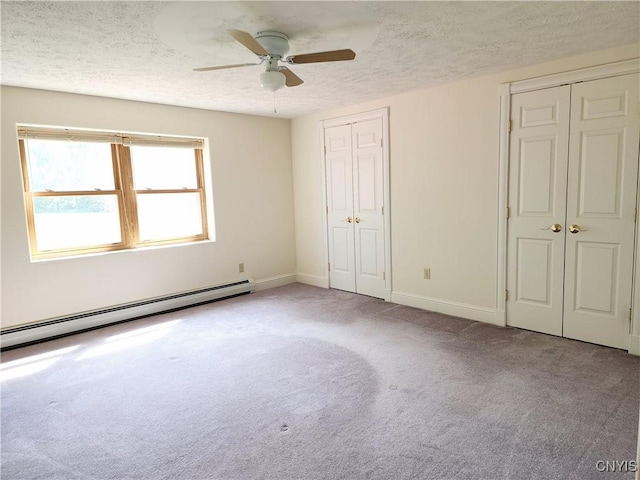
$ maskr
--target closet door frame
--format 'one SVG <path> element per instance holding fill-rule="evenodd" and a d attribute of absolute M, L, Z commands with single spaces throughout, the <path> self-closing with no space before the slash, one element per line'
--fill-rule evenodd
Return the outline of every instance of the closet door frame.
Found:
<path fill-rule="evenodd" d="M 502 84 L 499 91 L 500 103 L 499 136 L 498 205 L 497 213 L 498 223 L 498 254 L 496 296 L 496 324 L 507 326 L 506 301 L 507 247 L 508 192 L 509 172 L 509 143 L 511 99 L 512 94 L 521 93 L 573 83 L 613 77 L 636 73 L 640 72 L 640 58 L 629 60 L 518 81 Z M 636 236 L 633 285 L 632 314 L 630 324 L 630 332 L 629 353 L 640 356 L 640 287 L 638 279 L 640 272 L 640 259 L 638 253 L 638 240 L 640 236 L 640 221 L 636 221 Z"/>
<path fill-rule="evenodd" d="M 328 265 L 329 261 L 328 244 L 328 233 L 327 210 L 328 212 L 326 169 L 326 160 L 324 152 L 324 128 L 350 124 L 360 121 L 382 119 L 383 159 L 383 186 L 384 212 L 383 216 L 384 228 L 385 281 L 384 296 L 384 301 L 391 301 L 392 278 L 391 269 L 391 241 L 390 228 L 391 224 L 390 189 L 389 136 L 389 107 L 379 109 L 346 116 L 323 120 L 319 122 L 320 153 L 322 168 L 322 182 L 321 186 L 322 192 L 323 251 L 323 269 L 327 287 L 330 287 Z"/>

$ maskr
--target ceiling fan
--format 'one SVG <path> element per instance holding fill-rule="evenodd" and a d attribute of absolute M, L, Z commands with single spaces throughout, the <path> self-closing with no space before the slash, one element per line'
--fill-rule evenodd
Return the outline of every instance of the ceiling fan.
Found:
<path fill-rule="evenodd" d="M 250 33 L 239 30 L 227 30 L 232 37 L 259 57 L 260 62 L 196 68 L 192 69 L 199 72 L 259 65 L 266 63 L 266 69 L 260 76 L 262 88 L 274 92 L 285 86 L 292 87 L 302 84 L 303 80 L 285 66 L 280 66 L 279 61 L 291 65 L 313 63 L 353 60 L 356 55 L 354 51 L 347 49 L 296 55 L 285 57 L 289 50 L 289 43 L 287 34 L 276 31 L 259 31 L 254 38 Z"/>

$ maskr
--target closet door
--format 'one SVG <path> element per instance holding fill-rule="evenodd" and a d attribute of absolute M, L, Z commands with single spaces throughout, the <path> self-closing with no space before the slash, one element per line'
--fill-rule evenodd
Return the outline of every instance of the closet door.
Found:
<path fill-rule="evenodd" d="M 570 90 L 569 85 L 520 94 L 512 96 L 509 197 L 507 288 L 509 292 L 507 320 L 509 325 L 555 335 L 562 336 L 564 258 L 565 240 L 564 230 L 566 207 L 567 158 L 569 128 Z"/>
<path fill-rule="evenodd" d="M 509 201 L 511 217 L 508 221 L 508 288 L 510 295 L 507 305 L 507 324 L 518 327 L 624 349 L 628 349 L 633 272 L 640 122 L 638 85 L 640 77 L 636 74 L 586 82 L 512 96 L 512 114 L 513 130 L 511 135 Z"/>
<path fill-rule="evenodd" d="M 384 168 L 382 144 L 383 126 L 382 119 L 376 118 L 338 126 L 325 128 L 325 156 L 327 187 L 327 214 L 330 287 L 385 299 L 385 243 L 383 210 L 384 202 Z"/>
<path fill-rule="evenodd" d="M 567 210 L 565 301 L 563 334 L 567 337 L 624 349 L 628 349 L 634 250 L 639 134 L 640 128 L 638 94 L 639 74 L 574 84 L 572 89 Z"/>
<path fill-rule="evenodd" d="M 325 157 L 327 184 L 327 213 L 329 264 L 329 278 L 331 287 L 352 292 L 356 291 L 354 226 L 353 193 L 353 181 L 352 138 L 350 125 L 325 128 Z"/>
<path fill-rule="evenodd" d="M 382 122 L 379 118 L 373 120 L 358 122 L 352 125 L 353 157 L 354 224 L 355 236 L 355 256 L 356 290 L 359 293 L 384 299 L 385 278 L 384 280 L 385 258 L 384 254 L 383 185 L 382 126 Z"/>

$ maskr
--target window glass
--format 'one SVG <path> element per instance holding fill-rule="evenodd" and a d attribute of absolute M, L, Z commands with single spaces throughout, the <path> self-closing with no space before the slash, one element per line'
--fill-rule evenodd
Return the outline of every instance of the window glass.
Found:
<path fill-rule="evenodd" d="M 81 191 L 114 190 L 114 180 L 111 147 L 109 143 L 98 143 L 29 139 L 26 143 L 29 171 L 30 187 L 32 191 Z"/>
<path fill-rule="evenodd" d="M 167 239 L 199 235 L 203 233 L 200 199 L 200 195 L 196 193 L 143 193 L 137 195 L 137 204 L 140 240 L 145 241 Z"/>
<path fill-rule="evenodd" d="M 96 195 L 84 196 L 69 195 L 65 196 L 57 196 L 37 197 L 33 199 L 36 236 L 38 250 L 42 251 L 103 245 L 121 242 L 120 220 L 117 199 L 116 195 Z"/>
<path fill-rule="evenodd" d="M 151 189 L 192 189 L 197 188 L 196 162 L 193 148 L 134 146 L 130 148 L 135 190 Z"/>

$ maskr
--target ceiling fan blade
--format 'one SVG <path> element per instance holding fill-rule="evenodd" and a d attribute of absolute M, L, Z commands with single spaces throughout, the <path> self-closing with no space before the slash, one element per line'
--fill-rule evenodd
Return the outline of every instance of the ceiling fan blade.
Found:
<path fill-rule="evenodd" d="M 293 55 L 286 58 L 286 62 L 290 64 L 299 64 L 312 63 L 325 62 L 340 61 L 353 60 L 356 55 L 354 51 L 350 49 L 346 49 L 342 50 L 337 50 L 331 51 L 297 55 Z"/>
<path fill-rule="evenodd" d="M 243 45 L 254 53 L 259 56 L 265 56 L 269 54 L 260 43 L 249 33 L 244 31 L 231 29 L 233 30 L 228 30 L 229 35 L 230 35 L 237 41 Z"/>
<path fill-rule="evenodd" d="M 246 63 L 242 64 L 238 64 L 218 66 L 193 68 L 195 69 L 192 70 L 198 72 L 209 71 L 227 69 L 237 68 L 242 67 L 259 65 L 259 63 Z"/>
<path fill-rule="evenodd" d="M 303 83 L 303 80 L 294 73 L 289 69 L 285 67 L 280 67 L 279 71 L 285 75 L 285 85 L 288 87 L 292 87 L 297 86 Z"/>

